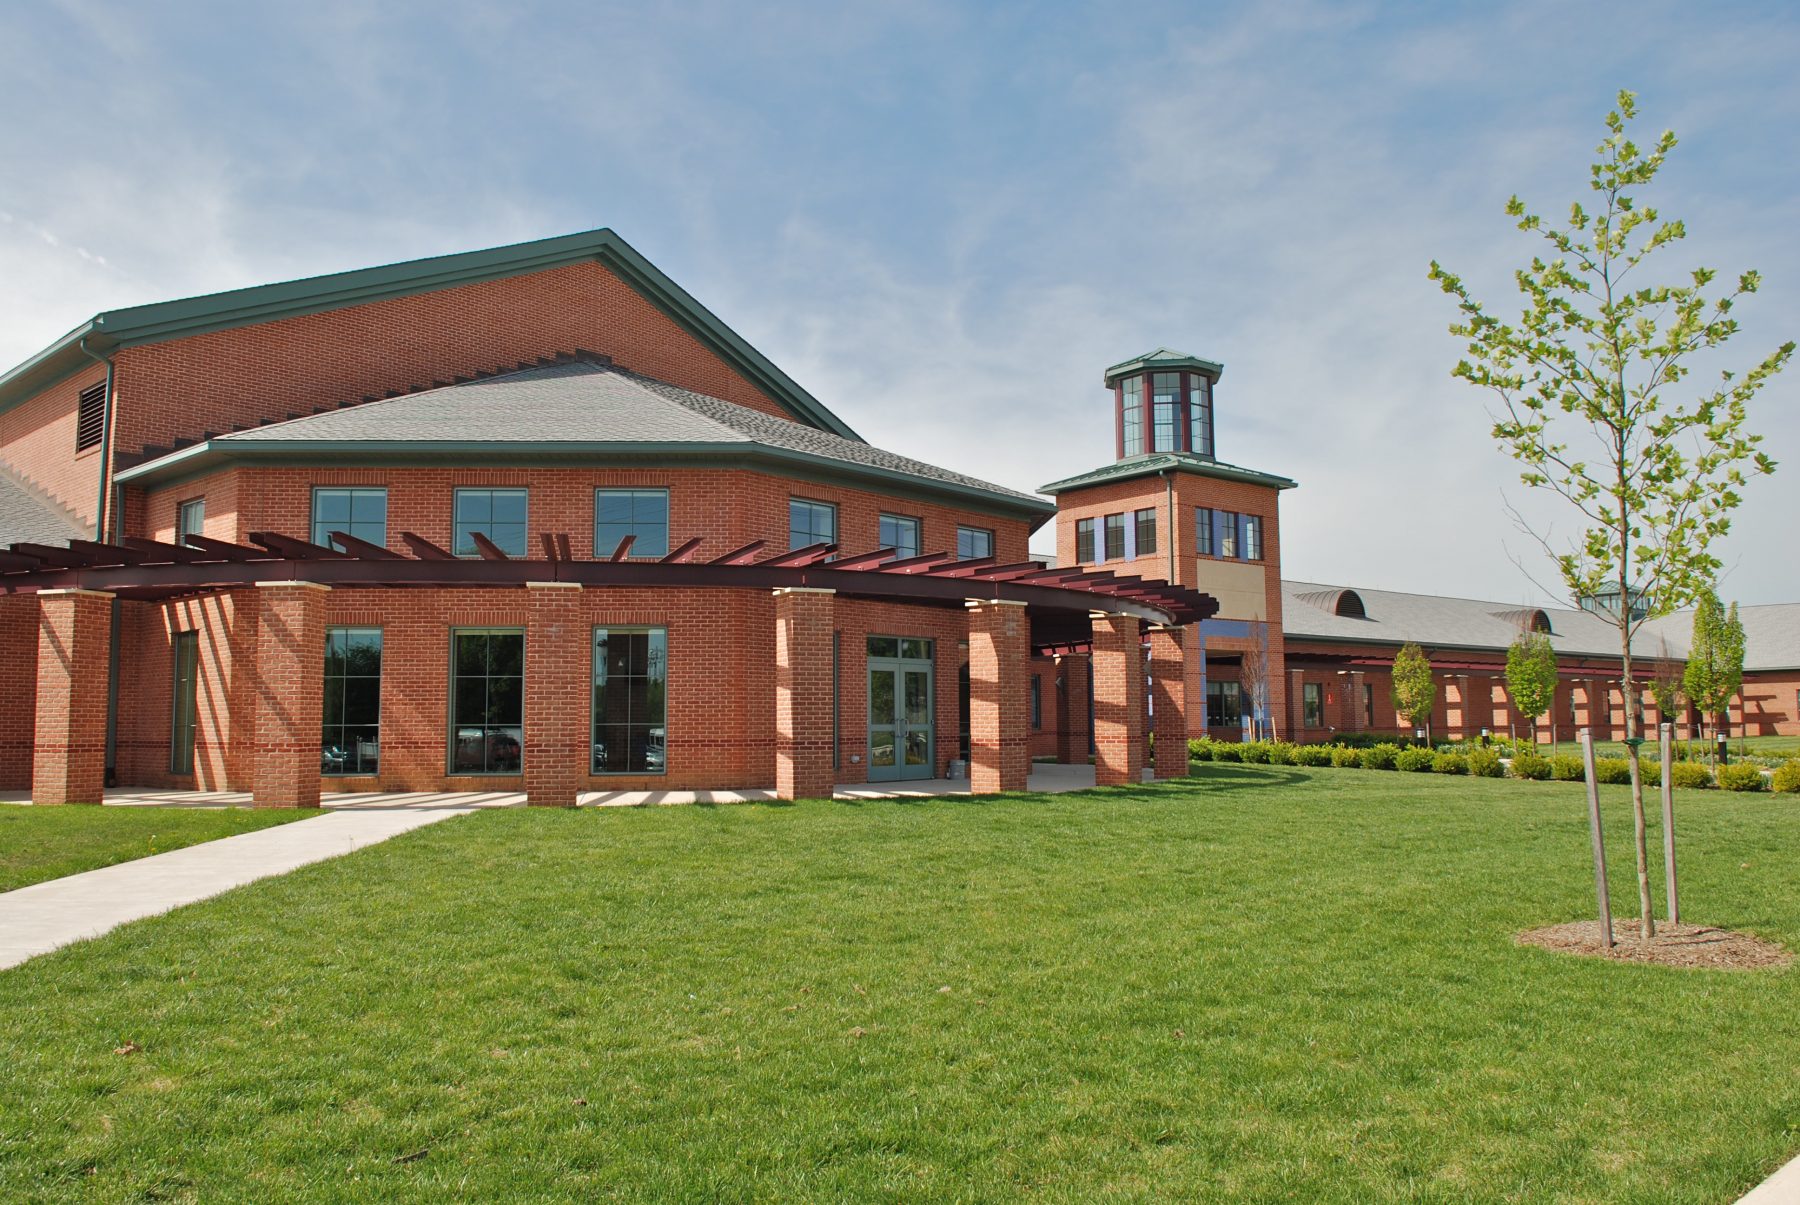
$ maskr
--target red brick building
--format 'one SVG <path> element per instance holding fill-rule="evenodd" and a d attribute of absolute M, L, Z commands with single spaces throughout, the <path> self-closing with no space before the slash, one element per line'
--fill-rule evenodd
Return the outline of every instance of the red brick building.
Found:
<path fill-rule="evenodd" d="M 1095 765 L 1099 782 L 1135 781 L 1145 764 L 1147 681 L 1170 739 L 1164 773 L 1185 772 L 1187 671 L 1147 673 L 1145 628 L 1165 664 L 1183 660 L 1184 630 L 1214 613 L 1214 601 L 1193 587 L 1030 562 L 1026 541 L 1055 511 L 1041 499 L 875 448 L 611 232 L 603 231 L 102 313 L 0 380 L 0 679 L 12 701 L 0 730 L 0 786 L 48 802 L 97 800 L 106 782 L 142 787 L 253 790 L 260 804 L 310 803 L 324 790 L 522 789 L 534 803 L 572 804 L 582 790 L 770 786 L 786 797 L 827 794 L 835 783 L 941 776 L 966 762 L 973 790 L 1023 789 L 1032 751 Z"/>
<path fill-rule="evenodd" d="M 1294 481 L 1218 459 L 1213 398 L 1221 365 L 1162 349 L 1106 371 L 1115 429 L 1114 463 L 1045 487 L 1056 503 L 875 448 L 609 230 L 101 313 L 0 379 L 0 789 L 46 802 L 96 801 L 106 786 L 252 790 L 261 804 L 311 803 L 322 791 L 503 789 L 562 806 L 591 789 L 766 787 L 788 797 L 828 794 L 834 784 L 967 774 L 974 791 L 1023 789 L 1031 757 L 1094 765 L 1099 783 L 1137 781 L 1154 753 L 1156 774 L 1184 774 L 1186 738 L 1258 731 L 1304 740 L 1394 726 L 1384 669 L 1403 640 L 1425 644 L 1445 681 L 1437 730 L 1455 735 L 1514 726 L 1498 671 L 1519 624 L 1549 625 L 1570 679 L 1557 722 L 1622 726 L 1616 671 L 1596 616 L 1283 582 L 1279 502 Z M 1737 721 L 1747 732 L 1795 731 L 1800 607 L 1749 608 L 1751 667 Z M 1029 559 L 1031 533 L 1055 518 L 1057 566 Z M 1677 615 L 1653 627 L 1680 654 L 1687 624 Z"/>

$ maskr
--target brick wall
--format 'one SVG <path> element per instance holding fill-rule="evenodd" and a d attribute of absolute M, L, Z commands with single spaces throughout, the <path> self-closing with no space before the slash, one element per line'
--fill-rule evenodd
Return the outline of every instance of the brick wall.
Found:
<path fill-rule="evenodd" d="M 97 445 L 76 453 L 77 398 L 81 390 L 105 380 L 105 370 L 97 363 L 0 413 L 0 461 L 58 501 L 84 522 L 92 525 L 98 497 L 100 449 Z"/>
<path fill-rule="evenodd" d="M 35 715 L 39 624 L 39 603 L 34 595 L 0 596 L 0 683 L 4 683 L 4 704 L 0 706 L 0 790 L 16 791 L 29 789 L 31 782 L 32 750 Z"/>
<path fill-rule="evenodd" d="M 107 710 L 107 650 L 111 623 L 111 595 L 79 590 L 57 590 L 37 595 L 39 617 L 32 797 L 35 803 L 100 803 L 104 786 L 105 735 Z"/>

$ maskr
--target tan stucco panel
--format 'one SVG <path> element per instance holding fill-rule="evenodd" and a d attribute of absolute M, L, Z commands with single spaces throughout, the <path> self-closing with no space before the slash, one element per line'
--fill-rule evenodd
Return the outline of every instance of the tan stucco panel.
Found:
<path fill-rule="evenodd" d="M 1214 596 L 1220 603 L 1218 619 L 1261 621 L 1267 619 L 1266 569 L 1262 563 L 1200 559 L 1197 566 L 1196 584 L 1199 589 Z"/>

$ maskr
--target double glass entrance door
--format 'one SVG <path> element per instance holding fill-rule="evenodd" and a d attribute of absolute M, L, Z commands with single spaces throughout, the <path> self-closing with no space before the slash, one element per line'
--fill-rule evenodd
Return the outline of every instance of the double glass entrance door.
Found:
<path fill-rule="evenodd" d="M 934 774 L 932 641 L 920 638 L 870 637 L 868 641 L 869 780 L 876 781 L 934 778 Z"/>

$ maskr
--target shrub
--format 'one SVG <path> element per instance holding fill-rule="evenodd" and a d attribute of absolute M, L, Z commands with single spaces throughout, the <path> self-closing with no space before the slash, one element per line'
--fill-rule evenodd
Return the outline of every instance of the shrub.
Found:
<path fill-rule="evenodd" d="M 1470 750 L 1467 756 L 1467 768 L 1470 775 L 1479 777 L 1496 778 L 1503 776 L 1503 769 L 1499 753 L 1492 749 L 1478 749 Z"/>
<path fill-rule="evenodd" d="M 1268 763 L 1274 765 L 1289 765 L 1294 764 L 1296 746 L 1283 742 L 1276 741 L 1268 743 Z"/>
<path fill-rule="evenodd" d="M 1781 793 L 1800 793 L 1800 759 L 1789 759 L 1774 770 L 1772 781 L 1772 790 Z"/>
<path fill-rule="evenodd" d="M 1189 753 L 1190 761 L 1206 762 L 1214 760 L 1213 751 L 1214 742 L 1209 738 L 1196 738 L 1189 741 Z"/>
<path fill-rule="evenodd" d="M 1238 743 L 1226 742 L 1218 742 L 1213 747 L 1213 755 L 1215 762 L 1238 763 L 1244 761 L 1243 752 L 1244 746 Z"/>
<path fill-rule="evenodd" d="M 1399 751 L 1396 756 L 1395 769 L 1406 772 L 1431 772 L 1436 755 L 1429 748 L 1407 748 Z"/>
<path fill-rule="evenodd" d="M 1646 756 L 1639 759 L 1640 771 L 1642 782 L 1646 787 L 1661 786 L 1660 759 Z"/>
<path fill-rule="evenodd" d="M 1430 768 L 1433 773 L 1448 775 L 1466 775 L 1469 771 L 1469 757 L 1459 752 L 1441 752 L 1434 755 Z"/>
<path fill-rule="evenodd" d="M 1362 750 L 1380 744 L 1390 744 L 1397 748 L 1419 743 L 1409 734 L 1366 732 L 1340 732 L 1334 738 L 1335 743 L 1348 747 Z"/>
<path fill-rule="evenodd" d="M 1713 785 L 1710 774 L 1705 766 L 1697 762 L 1685 761 L 1673 762 L 1671 773 L 1671 783 L 1675 788 L 1692 789 L 1708 788 Z"/>
<path fill-rule="evenodd" d="M 1595 763 L 1595 779 L 1597 783 L 1617 785 L 1629 784 L 1631 777 L 1629 760 L 1621 758 L 1598 758 Z"/>
<path fill-rule="evenodd" d="M 1526 780 L 1547 781 L 1552 777 L 1553 769 L 1551 761 L 1539 754 L 1529 752 L 1519 754 L 1512 759 L 1510 768 L 1513 777 Z"/>
<path fill-rule="evenodd" d="M 1399 746 L 1389 743 L 1377 743 L 1369 746 L 1361 751 L 1360 759 L 1362 768 L 1380 770 L 1393 770 L 1396 766 L 1396 759 L 1401 751 Z"/>
<path fill-rule="evenodd" d="M 1766 788 L 1760 767 L 1749 763 L 1737 762 L 1719 767 L 1717 773 L 1718 785 L 1723 789 L 1732 791 L 1751 792 L 1761 791 Z"/>
<path fill-rule="evenodd" d="M 1294 764 L 1311 767 L 1321 767 L 1333 764 L 1333 751 L 1324 745 L 1308 745 L 1295 748 L 1293 756 Z"/>
<path fill-rule="evenodd" d="M 1261 741 L 1243 742 L 1240 746 L 1243 762 L 1253 764 L 1267 764 L 1270 759 L 1270 749 L 1268 743 Z"/>
<path fill-rule="evenodd" d="M 1551 775 L 1556 781 L 1579 782 L 1586 781 L 1582 758 L 1572 755 L 1557 755 L 1551 759 Z"/>
<path fill-rule="evenodd" d="M 1364 760 L 1362 752 L 1355 748 L 1339 746 L 1332 749 L 1330 757 L 1332 766 L 1342 768 L 1363 768 Z"/>

